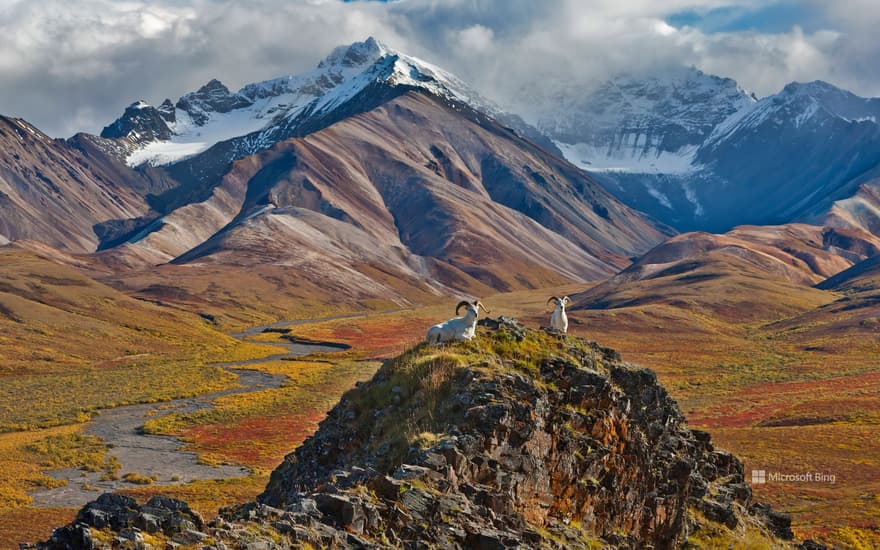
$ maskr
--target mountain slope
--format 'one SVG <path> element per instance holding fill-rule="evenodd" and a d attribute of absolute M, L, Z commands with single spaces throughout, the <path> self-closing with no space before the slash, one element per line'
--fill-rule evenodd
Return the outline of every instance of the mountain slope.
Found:
<path fill-rule="evenodd" d="M 141 192 L 154 185 L 114 159 L 80 141 L 54 140 L 23 120 L 0 117 L 0 235 L 0 241 L 32 239 L 74 252 L 94 252 L 107 230 L 102 223 L 117 219 L 136 218 L 149 210 Z"/>
<path fill-rule="evenodd" d="M 621 75 L 601 84 L 585 96 L 568 97 L 567 91 L 558 92 L 558 96 L 545 99 L 546 103 L 538 108 L 537 127 L 555 140 L 571 161 L 588 170 L 657 173 L 674 173 L 690 171 L 695 151 L 724 120 L 754 103 L 755 99 L 732 80 L 705 74 L 696 69 L 682 67 L 642 78 L 631 75 Z"/>
<path fill-rule="evenodd" d="M 189 204 L 160 219 L 153 231 L 119 249 L 118 254 L 153 255 L 178 264 L 233 264 L 274 263 L 295 268 L 307 279 L 347 281 L 366 292 L 371 282 L 357 273 L 364 264 L 385 269 L 408 278 L 434 280 L 453 286 L 470 277 L 496 289 L 531 287 L 553 282 L 578 281 L 604 276 L 629 263 L 629 258 L 661 241 L 665 235 L 641 215 L 620 204 L 582 172 L 479 113 L 465 110 L 434 95 L 410 91 L 368 112 L 355 115 L 308 136 L 279 143 L 269 150 L 237 161 L 206 201 Z"/>
<path fill-rule="evenodd" d="M 620 200 L 678 229 L 722 232 L 741 224 L 775 225 L 796 221 L 814 221 L 835 202 L 855 195 L 860 184 L 877 177 L 880 164 L 880 99 L 861 98 L 824 82 L 791 83 L 778 93 L 758 100 L 738 87 L 734 81 L 706 75 L 694 69 L 674 69 L 659 75 L 616 77 L 582 99 L 551 102 L 537 125 L 555 140 L 570 161 L 595 174 Z"/>
<path fill-rule="evenodd" d="M 828 277 L 846 269 L 864 257 L 857 252 L 866 246 L 871 250 L 880 250 L 880 239 L 868 235 L 869 240 L 855 242 L 853 252 L 838 248 L 847 241 L 833 230 L 809 225 L 792 224 L 778 227 L 743 226 L 722 235 L 702 233 L 686 233 L 671 238 L 641 257 L 635 263 L 601 284 L 575 296 L 572 309 L 626 308 L 654 304 L 672 305 L 732 322 L 775 318 L 797 314 L 827 303 L 831 297 L 810 287 Z"/>
<path fill-rule="evenodd" d="M 738 190 L 724 197 L 738 205 L 752 204 L 748 214 L 755 222 L 772 223 L 791 221 L 829 207 L 834 200 L 846 198 L 855 193 L 860 178 L 874 170 L 880 161 L 880 126 L 877 122 L 877 115 L 880 111 L 880 101 L 859 98 L 820 81 L 806 84 L 791 83 L 780 93 L 764 99 L 720 126 L 697 155 L 697 161 L 707 166 Z M 724 221 L 734 224 L 732 217 Z"/>
<path fill-rule="evenodd" d="M 818 217 L 826 226 L 837 227 L 859 230 L 876 235 L 880 235 L 880 180 L 874 179 L 859 186 L 858 191 L 849 198 L 835 201 L 827 212 Z"/>
<path fill-rule="evenodd" d="M 282 315 L 290 304 L 304 303 L 311 313 L 321 300 L 363 305 L 371 300 L 402 305 L 453 292 L 480 293 L 598 279 L 611 274 L 672 232 L 621 204 L 589 177 L 531 138 L 537 131 L 488 102 L 448 72 L 369 40 L 336 49 L 311 72 L 249 85 L 234 93 L 215 80 L 194 92 L 155 107 L 138 101 L 97 137 L 81 134 L 56 145 L 88 158 L 105 183 L 136 206 L 104 213 L 58 212 L 59 232 L 70 232 L 63 224 L 73 223 L 85 243 L 72 251 L 97 253 L 71 261 L 87 263 L 91 273 L 143 298 L 197 306 L 217 318 L 230 305 L 243 314 L 235 319 Z M 278 299 L 261 308 L 239 283 L 246 279 L 251 290 L 276 288 Z M 61 247 L 60 236 L 35 234 L 23 235 Z M 79 202 L 87 204 L 104 191 L 85 189 Z M 182 285 L 181 292 L 168 292 L 168 276 Z M 0 243 L 23 236 L 0 230 Z M 40 218 L 39 223 L 51 228 L 55 219 Z"/>
<path fill-rule="evenodd" d="M 880 289 L 880 252 L 854 265 L 848 269 L 840 272 L 829 278 L 817 285 L 818 288 L 840 290 L 852 290 L 856 291 Z"/>
<path fill-rule="evenodd" d="M 465 106 L 500 120 L 557 153 L 554 144 L 514 115 L 504 112 L 453 75 L 429 63 L 389 48 L 371 37 L 364 41 L 338 47 L 312 71 L 246 85 L 237 92 L 232 92 L 215 79 L 196 91 L 185 95 L 173 105 L 168 99 L 156 108 L 140 100 L 129 106 L 121 117 L 104 129 L 101 136 L 119 143 L 124 158 L 131 166 L 167 165 L 167 172 L 182 185 L 180 190 L 155 196 L 150 203 L 162 214 L 193 201 L 204 200 L 232 162 L 271 147 L 274 143 L 316 131 L 354 114 L 367 111 L 410 89 L 420 90 Z"/>

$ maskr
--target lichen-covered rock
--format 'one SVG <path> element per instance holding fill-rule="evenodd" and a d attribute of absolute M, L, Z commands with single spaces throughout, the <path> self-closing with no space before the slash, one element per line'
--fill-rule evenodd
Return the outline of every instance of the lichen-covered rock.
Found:
<path fill-rule="evenodd" d="M 210 525 L 193 525 L 227 548 L 323 547 L 336 548 L 678 548 L 695 532 L 704 540 L 720 533 L 763 541 L 767 546 L 784 547 L 791 534 L 786 517 L 752 502 L 741 462 L 731 454 L 715 450 L 707 433 L 688 429 L 681 412 L 651 372 L 623 363 L 615 352 L 577 338 L 525 329 L 512 320 L 503 318 L 484 323 L 475 341 L 440 347 L 419 346 L 384 365 L 372 380 L 348 392 L 311 437 L 275 470 L 265 491 L 252 503 L 226 509 Z M 124 501 L 116 515 L 98 507 L 103 521 L 165 525 L 156 509 Z M 75 527 L 63 547 L 80 548 Z M 257 539 L 247 533 L 270 531 L 275 538 Z"/>
<path fill-rule="evenodd" d="M 85 549 L 90 550 L 103 547 L 103 543 L 96 541 L 92 531 L 110 530 L 119 534 L 115 546 L 139 548 L 143 547 L 142 532 L 153 534 L 160 533 L 172 538 L 176 537 L 181 540 L 190 540 L 198 537 L 194 534 L 205 527 L 205 523 L 200 515 L 191 509 L 186 502 L 162 496 L 153 496 L 144 506 L 139 506 L 135 500 L 126 496 L 109 493 L 105 493 L 92 502 L 83 507 L 72 524 L 55 530 L 50 540 L 39 546 L 50 549 Z M 203 534 L 202 539 L 208 536 Z"/>

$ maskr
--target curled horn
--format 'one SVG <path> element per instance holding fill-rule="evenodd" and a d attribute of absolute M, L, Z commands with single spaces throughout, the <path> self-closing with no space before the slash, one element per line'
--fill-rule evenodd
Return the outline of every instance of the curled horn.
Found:
<path fill-rule="evenodd" d="M 568 296 L 564 296 L 562 299 L 562 302 L 565 304 L 567 304 L 571 302 L 571 300 Z"/>
<path fill-rule="evenodd" d="M 459 313 L 460 308 L 464 306 L 465 307 L 472 305 L 469 302 L 465 301 L 460 301 L 456 307 L 455 312 L 457 316 Z"/>
<path fill-rule="evenodd" d="M 487 314 L 491 314 L 491 311 L 486 308 L 479 300 L 478 300 L 474 302 L 475 307 L 479 310 L 479 308 L 482 308 Z"/>
<path fill-rule="evenodd" d="M 559 298 L 555 296 L 551 296 L 548 300 L 547 302 L 548 304 L 555 301 L 555 302 L 559 302 L 560 300 Z"/>

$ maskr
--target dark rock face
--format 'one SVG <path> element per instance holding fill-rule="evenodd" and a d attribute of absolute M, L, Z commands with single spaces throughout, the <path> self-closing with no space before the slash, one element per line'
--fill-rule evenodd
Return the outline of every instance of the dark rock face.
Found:
<path fill-rule="evenodd" d="M 579 339 L 524 329 L 509 318 L 485 321 L 478 341 L 437 349 L 422 345 L 383 366 L 373 380 L 347 393 L 310 438 L 275 470 L 265 491 L 255 502 L 227 509 L 204 529 L 220 548 L 267 548 L 311 546 L 337 548 L 585 548 L 597 544 L 620 548 L 678 548 L 704 521 L 760 532 L 771 544 L 791 535 L 787 517 L 751 503 L 751 490 L 744 484 L 742 463 L 735 456 L 714 449 L 707 433 L 686 429 L 684 418 L 652 372 L 623 363 L 616 352 Z M 189 519 L 185 505 L 169 499 L 139 507 L 128 499 L 106 495 L 83 509 L 74 526 L 58 530 L 46 548 L 91 548 L 87 526 L 158 528 L 171 537 L 205 527 L 198 523 L 164 531 L 163 513 Z M 253 538 L 254 525 L 275 538 Z M 707 519 L 697 521 L 694 510 Z"/>
<path fill-rule="evenodd" d="M 171 138 L 172 132 L 166 123 L 174 119 L 169 119 L 169 113 L 164 108 L 164 104 L 158 109 L 140 101 L 129 106 L 121 117 L 102 130 L 100 137 L 109 139 L 116 138 L 125 138 L 135 144 L 146 143 L 157 140 L 167 140 Z M 172 109 L 170 117 L 175 116 Z"/>
<path fill-rule="evenodd" d="M 198 90 L 183 96 L 178 100 L 176 107 L 188 113 L 196 124 L 201 125 L 206 122 L 211 112 L 224 113 L 251 105 L 252 101 L 242 95 L 232 92 L 217 79 L 213 79 Z"/>
<path fill-rule="evenodd" d="M 170 99 L 165 99 L 161 105 L 156 109 L 162 117 L 166 122 L 174 123 L 176 120 L 175 106 Z"/>
<path fill-rule="evenodd" d="M 200 531 L 205 528 L 205 523 L 199 514 L 191 510 L 185 502 L 162 496 L 155 496 L 142 506 L 138 506 L 137 502 L 129 497 L 109 493 L 105 493 L 81 509 L 72 525 L 54 530 L 51 540 L 39 546 L 54 549 L 83 548 L 97 548 L 102 547 L 93 537 L 93 530 L 110 529 L 118 534 L 114 542 L 115 546 L 143 548 L 143 533 L 165 535 L 180 544 L 186 544 L 193 539 L 203 539 L 208 536 Z"/>

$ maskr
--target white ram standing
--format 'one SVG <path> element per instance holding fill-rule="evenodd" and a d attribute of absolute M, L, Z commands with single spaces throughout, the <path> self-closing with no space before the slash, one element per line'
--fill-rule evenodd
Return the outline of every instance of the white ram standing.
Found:
<path fill-rule="evenodd" d="M 566 333 L 568 326 L 568 320 L 565 308 L 570 301 L 569 297 L 565 296 L 561 299 L 553 295 L 548 301 L 548 303 L 555 302 L 555 308 L 550 317 L 550 327 L 555 330 L 562 333 Z"/>
<path fill-rule="evenodd" d="M 455 312 L 457 316 L 462 306 L 466 309 L 464 315 L 460 317 L 456 317 L 442 323 L 433 326 L 428 329 L 425 339 L 430 344 L 438 344 L 453 341 L 471 340 L 475 335 L 475 329 L 480 307 L 482 307 L 488 314 L 489 312 L 478 300 L 473 302 L 462 301 L 456 307 Z"/>

